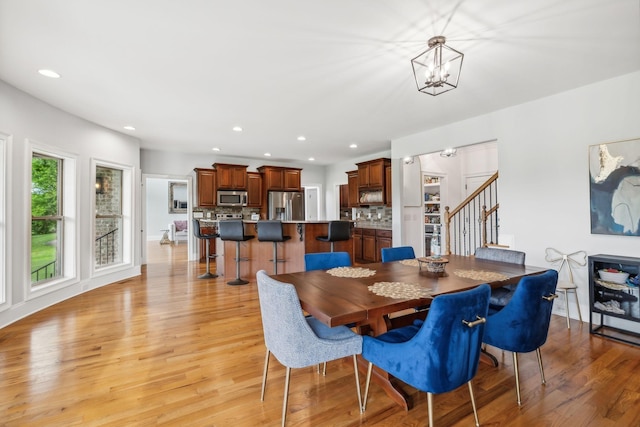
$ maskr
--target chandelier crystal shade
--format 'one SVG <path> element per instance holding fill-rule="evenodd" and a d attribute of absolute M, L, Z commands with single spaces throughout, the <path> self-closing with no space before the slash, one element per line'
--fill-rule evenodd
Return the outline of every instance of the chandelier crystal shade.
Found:
<path fill-rule="evenodd" d="M 429 38 L 428 44 L 429 48 L 413 59 L 411 60 L 418 91 L 435 96 L 453 89 L 457 87 L 462 65 L 464 54 L 445 45 L 446 38 L 442 36 Z"/>

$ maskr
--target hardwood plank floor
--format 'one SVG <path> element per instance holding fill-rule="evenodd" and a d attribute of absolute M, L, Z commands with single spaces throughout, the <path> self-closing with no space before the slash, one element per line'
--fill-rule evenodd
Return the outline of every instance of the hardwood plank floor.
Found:
<path fill-rule="evenodd" d="M 276 360 L 271 360 L 265 402 L 260 402 L 260 386 L 265 352 L 255 279 L 247 286 L 227 286 L 224 279 L 197 280 L 205 265 L 187 261 L 185 245 L 161 245 L 151 241 L 148 253 L 149 262 L 140 277 L 118 282 L 62 302 L 0 330 L 0 426 L 235 426 L 280 425 L 284 370 Z M 542 349 L 547 385 L 541 386 L 535 353 L 520 356 L 523 405 L 517 408 L 511 354 L 492 350 L 501 360 L 498 369 L 481 363 L 474 385 L 482 426 L 640 426 L 640 348 L 589 335 L 587 326 L 572 320 L 572 329 L 567 331 L 564 317 L 553 316 L 549 339 Z M 325 378 L 313 368 L 292 370 L 287 426 L 427 426 L 426 394 L 407 388 L 416 404 L 408 413 L 398 407 L 373 383 L 365 415 L 358 412 L 351 358 L 329 363 Z M 474 421 L 466 385 L 451 393 L 434 396 L 436 426 L 472 426 Z"/>

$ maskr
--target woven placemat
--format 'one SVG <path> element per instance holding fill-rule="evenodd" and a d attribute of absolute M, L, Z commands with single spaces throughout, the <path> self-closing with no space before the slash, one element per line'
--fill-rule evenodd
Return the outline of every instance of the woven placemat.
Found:
<path fill-rule="evenodd" d="M 419 263 L 417 259 L 406 259 L 399 262 L 402 264 L 408 266 L 418 267 L 419 265 Z"/>
<path fill-rule="evenodd" d="M 509 277 L 503 274 L 494 272 L 477 270 L 455 270 L 454 273 L 457 277 L 468 278 L 476 280 L 480 280 L 484 282 L 489 282 L 500 281 L 508 279 Z"/>
<path fill-rule="evenodd" d="M 367 288 L 377 295 L 394 298 L 403 299 L 409 299 L 426 298 L 430 296 L 432 291 L 431 289 L 421 287 L 417 284 L 400 282 L 377 282 Z"/>
<path fill-rule="evenodd" d="M 333 276 L 338 277 L 358 278 L 369 277 L 375 275 L 377 271 L 366 268 L 356 267 L 338 267 L 327 270 L 327 273 Z"/>

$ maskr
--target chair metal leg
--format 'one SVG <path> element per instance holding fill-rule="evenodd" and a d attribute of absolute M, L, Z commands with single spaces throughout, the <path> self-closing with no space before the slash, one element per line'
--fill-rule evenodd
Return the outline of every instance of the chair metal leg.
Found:
<path fill-rule="evenodd" d="M 573 292 L 575 297 L 578 314 L 580 323 L 582 324 L 583 321 L 582 320 L 581 312 L 577 293 L 577 289 L 574 289 Z"/>
<path fill-rule="evenodd" d="M 248 284 L 249 282 L 240 278 L 240 260 L 241 262 L 240 253 L 240 241 L 236 241 L 236 279 L 231 281 L 227 282 L 227 284 L 232 285 L 241 285 Z"/>
<path fill-rule="evenodd" d="M 477 411 L 473 389 L 471 380 L 470 382 L 469 380 L 468 385 L 471 401 L 474 413 L 475 423 L 476 427 L 480 427 Z"/>
<path fill-rule="evenodd" d="M 326 372 L 327 362 L 323 362 L 323 370 L 322 375 L 325 376 L 326 376 Z"/>
<path fill-rule="evenodd" d="M 565 288 L 560 291 L 564 292 L 565 310 L 566 316 L 567 328 L 570 329 L 570 320 L 569 311 L 568 296 L 568 292 Z"/>
<path fill-rule="evenodd" d="M 273 255 L 274 271 L 274 275 L 276 275 L 278 274 L 277 261 L 278 263 L 277 254 L 277 242 L 273 242 Z"/>
<path fill-rule="evenodd" d="M 364 396 L 362 400 L 361 414 L 362 412 L 363 414 L 366 410 L 366 406 L 367 402 L 370 383 L 371 376 L 372 372 L 372 368 L 373 364 L 370 362 L 368 366 L 366 379 Z"/>
<path fill-rule="evenodd" d="M 359 376 L 358 364 L 356 355 L 353 355 L 354 368 L 356 385 L 356 392 L 357 390 L 359 409 L 360 413 L 364 412 L 362 405 L 362 400 Z"/>
<path fill-rule="evenodd" d="M 516 352 L 513 352 L 513 357 L 515 376 L 516 384 L 517 402 L 520 407 L 521 405 L 521 398 L 520 389 L 519 374 L 518 361 L 518 357 Z"/>
<path fill-rule="evenodd" d="M 287 408 L 288 400 L 288 393 L 289 389 L 290 377 L 291 368 L 287 367 L 286 366 L 285 386 L 283 402 L 282 417 L 282 427 L 286 426 L 285 425 Z"/>
<path fill-rule="evenodd" d="M 433 394 L 429 392 L 427 392 L 428 412 L 429 427 L 434 427 L 433 416 Z"/>
<path fill-rule="evenodd" d="M 546 381 L 544 373 L 543 365 L 542 361 L 540 348 L 537 348 L 536 351 L 538 362 L 540 372 L 541 376 L 541 384 L 546 385 Z"/>
<path fill-rule="evenodd" d="M 263 378 L 261 392 L 261 401 L 264 401 L 264 397 L 266 386 L 266 382 L 268 369 L 270 354 L 270 352 L 267 348 L 266 353 L 264 365 Z"/>
<path fill-rule="evenodd" d="M 216 278 L 219 276 L 216 274 L 212 274 L 210 271 L 210 239 L 206 239 L 206 245 L 205 243 L 206 251 L 206 272 L 197 278 L 202 279 Z"/>

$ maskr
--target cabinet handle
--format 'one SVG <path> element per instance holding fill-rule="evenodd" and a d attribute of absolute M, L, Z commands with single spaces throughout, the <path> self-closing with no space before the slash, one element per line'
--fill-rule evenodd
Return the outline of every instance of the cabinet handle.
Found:
<path fill-rule="evenodd" d="M 473 321 L 462 320 L 462 323 L 466 325 L 471 328 L 480 324 L 486 323 L 486 318 L 478 316 L 476 316 L 477 320 Z"/>
<path fill-rule="evenodd" d="M 542 298 L 548 301 L 552 301 L 554 299 L 558 298 L 558 295 L 556 294 L 552 294 L 547 296 L 542 296 Z"/>

